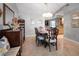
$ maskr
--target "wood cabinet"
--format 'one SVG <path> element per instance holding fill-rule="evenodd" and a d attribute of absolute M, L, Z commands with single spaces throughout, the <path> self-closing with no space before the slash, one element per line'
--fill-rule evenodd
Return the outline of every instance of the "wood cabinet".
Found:
<path fill-rule="evenodd" d="M 6 37 L 8 40 L 10 44 L 11 49 L 12 48 L 20 46 L 19 55 L 21 55 L 23 42 L 25 41 L 25 20 L 21 19 L 18 19 L 18 22 L 20 26 L 17 31 L 16 29 L 15 31 L 11 29 L 6 29 L 0 30 L 0 39 L 2 36 L 6 36 Z"/>
<path fill-rule="evenodd" d="M 6 30 L 1 30 L 0 33 L 1 31 L 1 35 L 6 36 L 10 44 L 11 49 L 12 48 L 20 46 L 20 52 L 19 50 L 20 56 L 22 51 L 23 38 L 24 40 L 22 33 L 23 30 L 19 30 L 21 29 L 14 31 L 10 29 L 4 29 Z"/>
<path fill-rule="evenodd" d="M 8 39 L 11 47 L 16 47 L 21 45 L 21 41 L 24 40 L 22 38 L 21 31 L 20 30 L 14 31 L 10 30 L 8 31 L 7 31 L 5 35 Z"/>

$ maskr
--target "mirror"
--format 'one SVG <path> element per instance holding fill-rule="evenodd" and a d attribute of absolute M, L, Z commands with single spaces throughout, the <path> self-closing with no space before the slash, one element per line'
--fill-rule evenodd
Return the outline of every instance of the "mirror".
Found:
<path fill-rule="evenodd" d="M 3 24 L 5 25 L 12 24 L 12 19 L 14 16 L 14 11 L 9 7 L 7 7 L 9 6 L 3 3 Z"/>

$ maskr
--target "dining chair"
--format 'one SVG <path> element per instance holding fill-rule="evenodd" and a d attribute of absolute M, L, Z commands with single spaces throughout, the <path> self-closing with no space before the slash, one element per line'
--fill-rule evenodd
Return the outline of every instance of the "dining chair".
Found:
<path fill-rule="evenodd" d="M 56 47 L 56 51 L 58 49 L 57 44 L 57 38 L 59 31 L 57 28 L 53 28 L 49 31 L 48 40 L 49 41 L 46 41 L 45 47 L 49 46 L 47 47 L 49 47 L 49 51 L 51 51 L 51 45 Z"/>
<path fill-rule="evenodd" d="M 37 40 L 38 33 L 38 29 L 36 27 L 35 30 L 36 38 L 35 36 L 36 44 L 37 46 L 38 44 L 38 38 Z"/>
<path fill-rule="evenodd" d="M 36 39 L 35 37 L 36 41 L 36 45 L 38 45 L 36 46 L 43 45 L 46 38 L 46 34 L 44 33 L 45 34 L 39 33 L 37 28 L 35 28 Z"/>

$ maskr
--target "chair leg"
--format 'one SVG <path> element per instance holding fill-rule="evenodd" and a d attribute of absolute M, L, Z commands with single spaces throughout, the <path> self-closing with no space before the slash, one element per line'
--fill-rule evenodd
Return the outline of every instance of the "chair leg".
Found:
<path fill-rule="evenodd" d="M 47 42 L 44 42 L 44 47 L 46 48 L 48 44 Z"/>
<path fill-rule="evenodd" d="M 39 46 L 39 41 L 36 37 L 36 45 Z"/>
<path fill-rule="evenodd" d="M 58 50 L 57 41 L 56 42 L 56 50 Z"/>
<path fill-rule="evenodd" d="M 35 38 L 36 40 L 35 39 L 36 45 L 38 44 L 37 41 L 37 37 Z"/>
<path fill-rule="evenodd" d="M 38 40 L 38 45 L 39 47 L 42 43 L 42 41 L 40 40 Z"/>
<path fill-rule="evenodd" d="M 51 52 L 51 47 L 50 46 L 51 44 L 49 42 L 49 52 Z"/>
<path fill-rule="evenodd" d="M 39 42 L 37 40 L 37 46 L 39 46 Z"/>
<path fill-rule="evenodd" d="M 36 44 L 38 47 L 39 45 L 38 40 L 37 39 Z"/>
<path fill-rule="evenodd" d="M 40 46 L 40 40 L 38 40 L 38 46 Z"/>

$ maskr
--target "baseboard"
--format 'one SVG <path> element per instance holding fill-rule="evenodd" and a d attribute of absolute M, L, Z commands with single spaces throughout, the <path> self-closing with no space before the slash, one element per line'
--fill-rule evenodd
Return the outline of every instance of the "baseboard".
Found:
<path fill-rule="evenodd" d="M 76 44 L 79 44 L 79 42 L 76 41 L 68 38 L 66 37 L 64 37 L 64 39 L 72 42 Z"/>
<path fill-rule="evenodd" d="M 35 37 L 35 35 L 27 35 L 24 37 Z"/>

